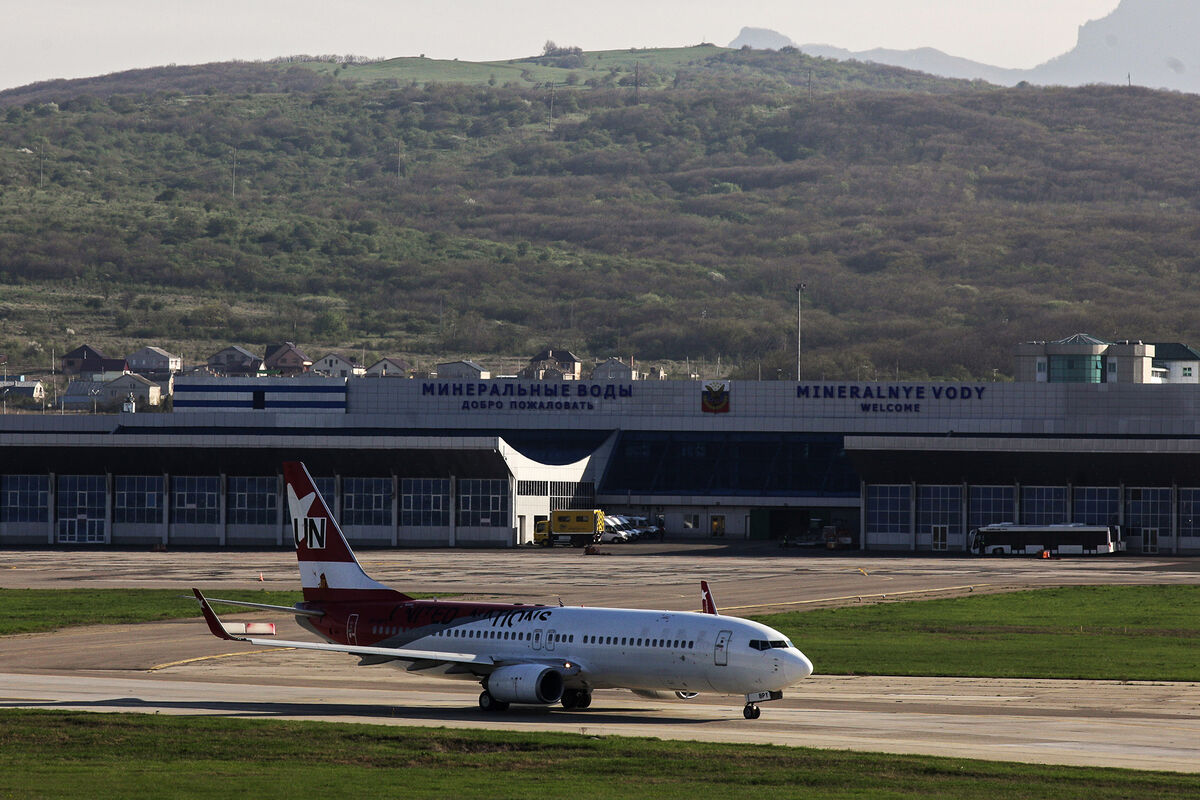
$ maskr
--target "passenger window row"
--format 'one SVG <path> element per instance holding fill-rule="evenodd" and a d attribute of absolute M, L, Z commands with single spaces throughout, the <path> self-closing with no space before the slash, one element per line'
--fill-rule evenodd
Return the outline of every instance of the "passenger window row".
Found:
<path fill-rule="evenodd" d="M 582 643 L 591 644 L 609 645 L 680 649 L 694 649 L 694 640 L 683 640 L 631 637 L 585 635 Z"/>
<path fill-rule="evenodd" d="M 694 640 L 588 635 L 584 635 L 581 642 L 588 644 L 680 649 L 694 649 Z M 533 641 L 533 632 L 515 631 L 456 629 L 437 631 L 436 637 L 526 641 Z M 774 641 L 754 640 L 749 643 L 752 648 L 763 650 L 773 647 L 784 648 L 790 645 L 784 641 Z M 546 641 L 556 643 L 574 643 L 574 634 L 565 634 L 551 633 L 546 636 Z M 377 635 L 397 635 L 401 630 L 396 626 L 372 625 L 372 632 Z"/>

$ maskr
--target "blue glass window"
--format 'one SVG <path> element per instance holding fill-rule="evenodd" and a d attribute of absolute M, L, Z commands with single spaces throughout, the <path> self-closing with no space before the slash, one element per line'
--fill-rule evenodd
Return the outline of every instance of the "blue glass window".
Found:
<path fill-rule="evenodd" d="M 0 522 L 47 522 L 49 518 L 49 496 L 50 480 L 48 475 L 0 475 Z"/>
<path fill-rule="evenodd" d="M 993 524 L 1015 521 L 1015 486 L 970 486 L 969 493 L 968 523 L 971 530 Z"/>
<path fill-rule="evenodd" d="M 1129 535 L 1141 535 L 1142 529 L 1157 529 L 1159 537 L 1169 537 L 1171 530 L 1171 490 L 1167 488 L 1127 488 L 1126 493 L 1126 506 L 1125 523 Z"/>
<path fill-rule="evenodd" d="M 1067 490 L 1066 486 L 1056 487 L 1046 487 L 1029 486 L 1021 488 L 1021 524 L 1034 525 L 1064 524 L 1068 522 L 1067 497 Z"/>
<path fill-rule="evenodd" d="M 1073 522 L 1091 525 L 1116 525 L 1119 519 L 1120 505 L 1120 489 L 1113 487 L 1075 487 L 1073 493 Z"/>
<path fill-rule="evenodd" d="M 234 524 L 273 525 L 278 522 L 278 482 L 276 477 L 236 477 L 230 476 L 227 485 L 227 522 Z"/>
<path fill-rule="evenodd" d="M 172 522 L 182 524 L 219 524 L 219 506 L 220 478 L 216 476 L 175 476 L 171 478 L 172 492 Z"/>
<path fill-rule="evenodd" d="M 446 479 L 401 479 L 401 526 L 448 526 L 450 522 L 450 481 Z"/>
<path fill-rule="evenodd" d="M 927 533 L 933 525 L 946 525 L 949 535 L 962 534 L 962 487 L 957 485 L 935 486 L 918 486 L 917 509 L 917 522 L 918 532 Z"/>
<path fill-rule="evenodd" d="M 114 494 L 113 517 L 114 523 L 137 523 L 158 524 L 163 521 L 165 504 L 164 481 L 163 476 L 115 476 L 114 481 Z"/>
<path fill-rule="evenodd" d="M 458 525 L 466 527 L 477 527 L 482 526 L 505 527 L 509 526 L 509 482 L 503 479 L 467 479 L 458 482 Z"/>
<path fill-rule="evenodd" d="M 391 478 L 344 478 L 343 483 L 343 496 L 342 523 L 348 525 L 387 526 L 392 524 L 392 511 L 393 483 Z"/>
<path fill-rule="evenodd" d="M 1104 358 L 1100 355 L 1050 355 L 1049 360 L 1049 382 L 1094 383 L 1102 383 Z"/>
<path fill-rule="evenodd" d="M 1179 514 L 1178 520 L 1179 536 L 1200 537 L 1200 488 L 1178 488 Z"/>
<path fill-rule="evenodd" d="M 866 524 L 867 534 L 911 533 L 911 507 L 912 487 L 908 485 L 868 485 L 867 490 Z"/>
<path fill-rule="evenodd" d="M 64 543 L 103 543 L 105 536 L 106 498 L 107 485 L 105 476 L 81 476 L 63 475 L 58 477 L 57 501 L 58 541 Z"/>

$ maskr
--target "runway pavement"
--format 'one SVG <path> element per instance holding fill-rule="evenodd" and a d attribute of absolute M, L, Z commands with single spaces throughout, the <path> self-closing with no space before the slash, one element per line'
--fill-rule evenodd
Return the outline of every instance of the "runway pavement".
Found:
<path fill-rule="evenodd" d="M 521 707 L 502 715 L 485 715 L 476 708 L 477 684 L 416 677 L 388 667 L 358 668 L 350 656 L 296 651 L 255 650 L 214 639 L 199 620 L 88 628 L 0 638 L 0 706 L 354 721 L 364 723 L 548 730 L 933 754 L 1016 761 L 1200 771 L 1200 684 L 822 676 L 818 673 L 777 703 L 764 704 L 761 720 L 743 720 L 740 697 L 705 696 L 689 702 L 645 700 L 623 691 L 598 692 L 593 707 L 585 712 Z M 1049 585 L 1105 583 L 1200 583 L 1200 559 L 1142 558 L 1059 560 L 846 556 L 697 543 L 688 546 L 642 544 L 609 548 L 612 556 L 583 556 L 576 551 L 374 551 L 359 554 L 370 573 L 393 586 L 414 591 L 446 591 L 475 597 L 626 606 L 696 609 L 699 578 L 709 579 L 724 610 L 746 615 L 774 608 L 805 608 Z M 200 587 L 215 594 L 227 587 L 296 588 L 295 557 L 283 551 L 188 553 L 1 551 L 0 587 Z M 230 619 L 270 619 L 280 625 L 279 638 L 307 638 L 291 619 L 271 614 L 229 614 Z"/>

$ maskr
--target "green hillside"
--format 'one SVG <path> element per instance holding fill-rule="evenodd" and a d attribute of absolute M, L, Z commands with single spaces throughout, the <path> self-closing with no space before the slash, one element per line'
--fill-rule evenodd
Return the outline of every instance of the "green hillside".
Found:
<path fill-rule="evenodd" d="M 196 359 L 222 346 L 294 339 L 315 356 L 336 347 L 355 352 L 512 359 L 549 345 L 570 347 L 587 359 L 634 355 L 644 361 L 720 361 L 725 375 L 792 378 L 795 371 L 795 284 L 805 281 L 805 378 L 1001 377 L 1010 370 L 1013 343 L 1086 331 L 1101 337 L 1200 342 L 1191 300 L 1198 267 L 1197 96 L 1115 87 L 1005 90 L 882 67 L 809 58 L 800 53 L 697 48 L 582 53 L 482 64 L 416 58 L 352 64 L 309 60 L 167 68 L 0 92 L 0 347 L 14 371 L 30 371 L 83 341 L 120 353 L 154 343 Z"/>

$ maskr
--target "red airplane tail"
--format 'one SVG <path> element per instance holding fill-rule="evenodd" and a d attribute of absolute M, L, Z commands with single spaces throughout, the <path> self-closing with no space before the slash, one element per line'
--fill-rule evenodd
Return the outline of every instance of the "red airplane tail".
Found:
<path fill-rule="evenodd" d="M 715 601 L 707 581 L 702 579 L 701 584 L 701 590 L 702 612 L 708 614 L 716 615 L 719 613 L 716 606 Z"/>
<path fill-rule="evenodd" d="M 355 602 L 385 600 L 404 601 L 413 599 L 376 581 L 364 572 L 304 464 L 300 462 L 285 462 L 283 466 L 293 533 L 305 601 L 319 603 Z"/>

